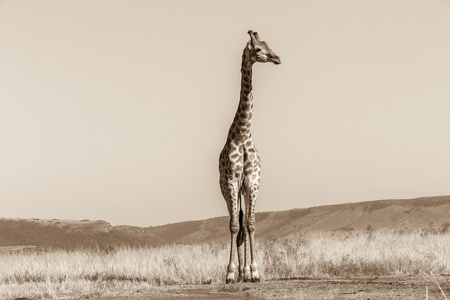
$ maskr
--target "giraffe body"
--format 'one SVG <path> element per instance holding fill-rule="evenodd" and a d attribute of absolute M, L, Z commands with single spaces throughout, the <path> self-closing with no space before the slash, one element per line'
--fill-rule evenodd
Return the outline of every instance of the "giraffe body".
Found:
<path fill-rule="evenodd" d="M 276 64 L 281 63 L 279 58 L 268 46 L 265 42 L 260 40 L 256 32 L 249 31 L 250 40 L 243 52 L 241 74 L 242 74 L 240 99 L 238 108 L 228 133 L 227 140 L 219 158 L 220 185 L 222 194 L 226 202 L 230 216 L 230 226 L 231 238 L 230 261 L 228 266 L 226 282 L 231 283 L 235 282 L 235 253 L 238 252 L 239 268 L 239 274 L 238 281 L 259 281 L 260 278 L 254 252 L 255 210 L 255 204 L 260 184 L 261 164 L 261 158 L 253 143 L 251 132 L 251 126 L 253 102 L 252 87 L 252 67 L 255 62 L 272 62 Z M 248 261 L 247 244 L 249 244 L 250 257 Z"/>

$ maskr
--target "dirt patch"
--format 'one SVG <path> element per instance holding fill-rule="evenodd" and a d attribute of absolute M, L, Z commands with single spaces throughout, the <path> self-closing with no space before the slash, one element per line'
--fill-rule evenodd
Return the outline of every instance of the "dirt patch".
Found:
<path fill-rule="evenodd" d="M 431 299 L 445 299 L 450 296 L 450 276 L 433 276 L 425 275 L 416 277 L 376 278 L 328 279 L 293 279 L 265 281 L 260 283 L 242 283 L 230 285 L 188 285 L 155 287 L 147 291 L 137 291 L 132 295 L 125 297 L 108 297 L 108 299 L 117 300 L 133 299 L 142 300 L 165 299 L 365 299 L 380 299 L 384 300 L 399 299 Z"/>

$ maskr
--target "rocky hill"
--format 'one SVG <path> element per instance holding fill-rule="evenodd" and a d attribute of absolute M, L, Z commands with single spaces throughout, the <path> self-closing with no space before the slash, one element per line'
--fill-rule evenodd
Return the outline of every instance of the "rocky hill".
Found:
<path fill-rule="evenodd" d="M 308 232 L 323 231 L 366 231 L 382 229 L 390 229 L 400 231 L 420 230 L 426 232 L 447 232 L 450 228 L 450 196 L 441 196 L 402 200 L 384 200 L 313 207 L 305 209 L 296 209 L 285 211 L 256 213 L 257 229 L 257 238 L 296 238 Z M 28 219 L 0 219 L 0 246 L 13 246 L 34 245 L 38 247 L 57 249 L 61 248 L 68 249 L 92 247 L 105 247 L 121 245 L 140 246 L 155 246 L 176 243 L 193 243 L 217 241 L 229 241 L 229 217 L 219 217 L 205 220 L 175 223 L 156 227 L 112 226 L 108 222 L 100 221 L 83 220 L 79 221 L 54 219 L 50 220 Z"/>

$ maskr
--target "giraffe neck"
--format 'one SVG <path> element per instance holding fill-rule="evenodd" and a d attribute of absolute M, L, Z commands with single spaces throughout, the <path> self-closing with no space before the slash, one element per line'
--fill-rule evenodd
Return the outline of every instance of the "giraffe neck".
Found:
<path fill-rule="evenodd" d="M 251 61 L 250 52 L 247 46 L 244 50 L 242 59 L 241 76 L 241 84 L 240 99 L 238 107 L 233 123 L 232 127 L 237 137 L 242 137 L 250 135 L 251 124 L 252 118 L 253 98 L 252 91 L 252 67 L 253 63 Z"/>

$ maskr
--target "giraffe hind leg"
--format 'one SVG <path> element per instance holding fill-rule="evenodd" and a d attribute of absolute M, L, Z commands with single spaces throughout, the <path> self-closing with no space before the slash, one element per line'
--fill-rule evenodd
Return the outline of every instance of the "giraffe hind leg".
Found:
<path fill-rule="evenodd" d="M 235 283 L 235 264 L 234 264 L 236 248 L 237 233 L 239 227 L 237 219 L 237 214 L 232 214 L 230 218 L 230 226 L 231 240 L 230 255 L 230 259 L 227 270 L 226 283 L 227 284 L 231 283 Z"/>
<path fill-rule="evenodd" d="M 243 225 L 242 230 L 244 233 L 244 240 L 242 248 L 243 248 L 243 252 L 242 254 L 243 260 L 241 265 L 242 267 L 243 272 L 242 274 L 244 283 L 245 282 L 250 282 L 251 280 L 251 274 L 249 262 L 250 262 L 250 254 L 248 250 L 249 244 L 249 236 L 247 228 L 248 205 L 248 203 L 247 199 L 248 197 L 248 193 L 244 194 L 244 199 L 246 199 L 242 202 L 243 208 L 243 219 L 242 221 Z"/>
<path fill-rule="evenodd" d="M 226 284 L 235 283 L 235 272 L 236 268 L 234 262 L 236 254 L 237 239 L 237 235 L 239 228 L 239 224 L 237 208 L 237 199 L 238 201 L 237 192 L 237 186 L 233 185 L 224 185 L 222 191 L 224 197 L 227 203 L 228 208 L 230 216 L 230 225 L 229 225 L 231 237 L 230 258 L 227 270 L 226 280 Z"/>
<path fill-rule="evenodd" d="M 237 237 L 237 244 L 239 263 L 239 276 L 237 281 L 240 282 L 245 281 L 249 281 L 250 275 L 250 268 L 246 264 L 247 260 L 246 259 L 247 249 L 247 245 L 248 245 L 247 241 L 248 233 L 247 235 L 246 217 L 247 213 L 245 207 L 246 209 L 245 202 L 241 198 L 242 195 L 239 195 L 239 204 L 240 208 L 239 215 L 239 231 Z"/>
<path fill-rule="evenodd" d="M 255 241 L 254 237 L 255 227 L 255 203 L 259 185 L 255 184 L 249 189 L 249 193 L 246 193 L 246 202 L 248 208 L 247 211 L 248 211 L 247 224 L 248 237 L 250 246 L 250 257 L 251 259 L 250 270 L 251 282 L 260 282 L 260 277 L 258 267 L 256 260 L 255 249 Z"/>

